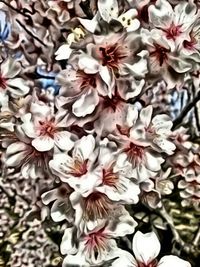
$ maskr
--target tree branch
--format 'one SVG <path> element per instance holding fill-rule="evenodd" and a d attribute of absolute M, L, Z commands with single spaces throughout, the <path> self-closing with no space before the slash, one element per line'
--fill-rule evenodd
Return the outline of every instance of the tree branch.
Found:
<path fill-rule="evenodd" d="M 182 113 L 173 121 L 173 125 L 172 130 L 174 130 L 179 126 L 177 125 L 181 124 L 184 118 L 188 113 L 196 104 L 200 99 L 200 90 L 194 98 L 194 99 L 186 105 L 182 111 Z"/>

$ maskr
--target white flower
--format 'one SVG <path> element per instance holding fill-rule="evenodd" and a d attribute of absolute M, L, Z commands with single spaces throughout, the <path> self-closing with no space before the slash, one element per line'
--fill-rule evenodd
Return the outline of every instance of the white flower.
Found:
<path fill-rule="evenodd" d="M 162 257 L 158 262 L 156 258 L 157 257 L 160 251 L 160 243 L 155 233 L 153 232 L 148 233 L 144 234 L 139 231 L 134 235 L 134 236 L 132 244 L 132 248 L 134 253 L 135 258 L 129 253 L 128 252 L 124 252 L 124 256 L 123 253 L 118 259 L 113 262 L 111 266 L 114 267 L 120 267 L 118 266 L 128 267 L 132 266 L 137 267 L 145 266 L 146 267 L 169 267 L 173 266 L 180 267 L 191 267 L 190 263 L 179 258 L 179 257 L 171 255 Z"/>
<path fill-rule="evenodd" d="M 173 51 L 181 44 L 182 44 L 184 40 L 188 40 L 190 31 L 198 17 L 196 5 L 192 1 L 186 2 L 182 2 L 175 6 L 174 10 L 168 1 L 164 0 L 158 0 L 155 5 L 150 5 L 148 10 L 149 12 L 149 19 L 153 26 L 153 27 L 157 28 L 162 31 L 162 35 L 169 45 Z"/>
<path fill-rule="evenodd" d="M 138 29 L 140 25 L 140 23 L 138 19 L 136 17 L 138 14 L 137 10 L 133 8 L 128 10 L 127 12 L 123 13 L 119 16 L 119 12 L 118 1 L 116 0 L 98 0 L 98 9 L 102 18 L 109 23 L 112 19 L 119 21 L 127 31 L 128 32 L 134 31 Z"/>
<path fill-rule="evenodd" d="M 116 161 L 117 157 L 114 154 L 112 150 L 105 147 L 109 144 L 105 144 L 105 146 L 101 145 L 98 160 L 98 167 L 94 171 L 98 178 L 97 183 L 95 189 L 96 190 L 105 194 L 112 200 L 117 201 L 122 201 L 126 203 L 133 204 L 137 203 L 139 199 L 138 196 L 140 192 L 139 186 L 126 176 L 122 170 L 117 167 Z"/>
<path fill-rule="evenodd" d="M 91 135 L 87 135 L 89 136 L 84 136 L 79 140 L 74 143 L 73 151 L 71 157 L 66 153 L 61 153 L 55 154 L 53 159 L 49 163 L 51 169 L 52 169 L 53 173 L 57 175 L 62 181 L 67 183 L 73 188 L 78 191 L 82 193 L 92 190 L 94 186 L 96 181 L 94 176 L 91 171 L 94 167 L 93 165 L 95 160 L 97 156 L 97 151 L 95 151 L 95 138 Z"/>
<path fill-rule="evenodd" d="M 63 266 L 69 266 L 66 264 L 76 264 L 80 263 L 80 260 L 83 260 L 82 264 L 84 262 L 96 266 L 103 263 L 108 260 L 114 258 L 118 256 L 119 250 L 116 242 L 114 238 L 121 237 L 133 233 L 135 228 L 137 224 L 131 217 L 124 207 L 118 205 L 118 210 L 114 211 L 116 212 L 115 216 L 112 220 L 108 220 L 99 223 L 96 227 L 91 230 L 84 228 L 80 233 L 75 227 L 67 228 L 65 231 L 61 244 L 61 254 L 70 254 L 64 259 Z M 77 249 L 75 248 L 77 243 Z"/>
<path fill-rule="evenodd" d="M 67 112 L 59 110 L 54 116 L 53 111 L 49 106 L 40 103 L 32 103 L 31 110 L 33 112 L 25 114 L 22 118 L 23 123 L 21 127 L 25 133 L 28 137 L 33 139 L 31 144 L 39 151 L 47 151 L 51 150 L 55 146 L 63 150 L 69 150 L 73 147 L 75 136 L 67 130 L 62 130 L 70 124 L 67 122 L 68 116 Z"/>
<path fill-rule="evenodd" d="M 110 33 L 104 36 L 93 35 L 94 43 L 90 43 L 86 46 L 87 50 L 87 53 L 81 53 L 79 57 L 78 65 L 80 69 L 86 73 L 91 74 L 99 73 L 102 79 L 108 87 L 110 91 L 108 95 L 111 97 L 111 94 L 114 93 L 116 79 L 120 77 L 120 75 L 123 76 L 131 74 L 135 77 L 143 77 L 147 72 L 147 59 L 148 54 L 145 50 L 138 52 L 140 48 L 140 41 L 137 35 L 133 33 L 120 33 Z"/>
<path fill-rule="evenodd" d="M 63 184 L 58 187 L 44 193 L 43 193 L 41 197 L 44 204 L 47 205 L 48 205 L 53 202 L 50 213 L 53 220 L 53 221 L 58 222 L 62 222 L 60 221 L 66 220 L 69 222 L 73 222 L 74 218 L 74 212 L 72 208 L 71 203 L 69 199 L 70 193 L 71 195 L 72 189 L 67 185 Z"/>
<path fill-rule="evenodd" d="M 16 59 L 10 58 L 9 57 L 0 63 L 0 91 L 9 91 L 14 98 L 16 98 L 24 95 L 28 93 L 30 88 L 29 87 L 24 79 L 17 77 L 21 70 L 21 66 L 19 62 Z"/>
<path fill-rule="evenodd" d="M 108 95 L 109 92 L 106 85 L 104 83 L 101 78 L 97 73 L 93 74 L 88 74 L 83 71 L 79 69 L 73 68 L 72 65 L 67 65 L 66 69 L 61 71 L 57 76 L 58 83 L 62 86 L 59 92 L 59 95 L 57 99 L 58 105 L 62 106 L 65 104 L 72 104 L 72 111 L 75 116 L 80 117 L 84 117 L 89 114 L 91 114 L 99 103 L 101 95 Z M 72 63 L 76 64 L 76 62 L 70 62 Z"/>
<path fill-rule="evenodd" d="M 137 115 L 133 115 L 138 117 L 139 118 L 135 121 L 134 128 L 133 126 L 130 130 L 130 134 L 132 137 L 134 139 L 151 144 L 152 148 L 156 150 L 164 152 L 170 155 L 173 154 L 176 147 L 173 143 L 173 142 L 169 140 L 169 138 L 171 134 L 171 129 L 173 125 L 171 119 L 168 115 L 164 114 L 159 114 L 154 117 L 152 116 L 153 112 L 153 108 L 152 105 L 150 105 L 140 110 Z M 135 111 L 137 110 L 133 111 L 129 108 L 129 112 L 137 112 Z"/>

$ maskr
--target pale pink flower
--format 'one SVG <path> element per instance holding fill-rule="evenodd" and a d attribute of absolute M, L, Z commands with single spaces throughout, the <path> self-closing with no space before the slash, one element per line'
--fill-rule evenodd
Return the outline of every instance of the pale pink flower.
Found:
<path fill-rule="evenodd" d="M 70 125 L 67 112 L 63 110 L 63 111 L 59 110 L 55 115 L 52 108 L 46 105 L 41 103 L 32 103 L 31 109 L 31 113 L 28 113 L 23 116 L 22 117 L 23 124 L 21 126 L 22 129 L 28 137 L 32 139 L 32 145 L 39 151 L 46 151 L 50 150 L 56 146 L 60 149 L 65 150 L 69 150 L 73 147 L 74 141 L 76 138 L 73 134 L 66 130 L 65 131 L 66 127 Z"/>
<path fill-rule="evenodd" d="M 191 267 L 190 263 L 184 260 L 183 260 L 176 256 L 171 255 L 165 256 L 162 257 L 159 261 L 156 259 L 160 251 L 161 246 L 159 241 L 158 238 L 154 232 L 152 232 L 144 234 L 139 231 L 137 231 L 133 238 L 132 247 L 134 253 L 134 257 L 133 255 L 129 253 L 124 251 L 124 256 L 122 253 L 118 259 L 113 262 L 111 266 L 114 267 L 122 266 L 127 267 L 133 266 L 134 267 L 169 267 L 173 266 L 180 267 Z"/>

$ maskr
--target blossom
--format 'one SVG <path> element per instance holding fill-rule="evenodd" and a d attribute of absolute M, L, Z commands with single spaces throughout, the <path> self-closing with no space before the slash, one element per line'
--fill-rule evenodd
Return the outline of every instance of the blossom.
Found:
<path fill-rule="evenodd" d="M 20 63 L 16 60 L 12 58 L 9 57 L 0 63 L 0 91 L 9 91 L 14 98 L 16 98 L 27 94 L 28 93 L 30 88 L 25 80 L 17 76 L 19 75 L 21 71 L 21 67 Z"/>
<path fill-rule="evenodd" d="M 148 10 L 150 23 L 152 23 L 154 28 L 156 28 L 162 31 L 162 35 L 169 45 L 173 52 L 176 47 L 183 43 L 183 42 L 189 38 L 189 34 L 194 24 L 198 18 L 198 15 L 196 5 L 192 1 L 188 2 L 182 2 L 175 6 L 174 10 L 168 1 L 164 0 L 158 0 L 155 5 L 150 5 Z"/>
<path fill-rule="evenodd" d="M 61 85 L 60 93 L 57 101 L 58 101 L 59 105 L 72 104 L 72 111 L 75 116 L 79 117 L 83 117 L 93 112 L 98 104 L 100 100 L 100 96 L 108 95 L 108 88 L 103 82 L 101 78 L 97 73 L 91 74 L 86 73 L 82 70 L 73 68 L 73 65 L 68 65 L 65 70 L 62 70 L 57 76 L 58 83 Z"/>
<path fill-rule="evenodd" d="M 67 124 L 66 122 L 68 117 L 65 111 L 61 111 L 54 115 L 52 108 L 48 106 L 41 103 L 32 103 L 32 112 L 25 114 L 22 118 L 23 123 L 22 123 L 21 127 L 24 132 L 28 137 L 32 139 L 32 145 L 39 151 L 50 151 L 55 145 L 61 149 L 66 150 L 70 150 L 73 146 L 74 141 L 73 141 L 76 137 L 67 130 L 61 130 L 66 128 Z"/>
<path fill-rule="evenodd" d="M 87 266 L 87 263 L 94 265 L 98 265 L 103 263 L 110 259 L 115 258 L 117 255 L 118 251 L 120 251 L 115 240 L 116 237 L 123 236 L 134 232 L 134 230 L 137 224 L 136 223 L 122 206 L 119 206 L 115 211 L 116 215 L 113 220 L 108 221 L 99 223 L 96 227 L 91 230 L 84 228 L 82 232 L 77 231 L 72 227 L 66 229 L 62 239 L 61 246 L 61 254 L 70 254 L 64 258 L 63 266 L 67 266 L 67 264 L 78 264 L 82 258 L 84 266 Z M 74 245 L 78 242 L 78 246 Z"/>
<path fill-rule="evenodd" d="M 95 178 L 92 172 L 94 162 L 96 161 L 97 151 L 95 151 L 95 138 L 91 135 L 87 135 L 89 136 L 84 136 L 79 140 L 76 141 L 73 146 L 72 154 L 71 156 L 66 153 L 61 153 L 55 154 L 53 159 L 48 163 L 54 174 L 56 174 L 64 182 L 68 183 L 71 187 L 78 191 L 83 193 L 91 190 L 95 183 Z"/>
<path fill-rule="evenodd" d="M 133 238 L 132 247 L 134 254 L 135 258 L 129 253 L 127 252 L 116 260 L 115 262 L 110 266 L 115 267 L 119 266 L 123 264 L 123 266 L 133 266 L 137 267 L 144 266 L 151 267 L 149 266 L 158 267 L 169 267 L 173 265 L 175 266 L 186 267 L 191 267 L 190 263 L 184 260 L 183 260 L 176 256 L 171 255 L 162 257 L 159 261 L 156 259 L 160 251 L 160 243 L 158 239 L 158 238 L 154 232 L 151 232 L 144 234 L 139 231 L 137 231 Z"/>

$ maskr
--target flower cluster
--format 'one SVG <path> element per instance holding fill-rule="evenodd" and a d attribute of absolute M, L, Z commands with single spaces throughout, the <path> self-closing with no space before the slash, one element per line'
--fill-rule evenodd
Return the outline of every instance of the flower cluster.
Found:
<path fill-rule="evenodd" d="M 14 244 L 11 258 L 5 262 L 14 266 L 49 266 L 54 254 L 58 257 L 57 245 L 60 245 L 60 251 L 63 256 L 62 266 L 102 266 L 169 267 L 173 265 L 181 267 L 190 267 L 191 263 L 176 256 L 165 256 L 157 260 L 160 249 L 158 225 L 151 218 L 151 214 L 168 224 L 177 242 L 184 242 L 168 212 L 167 203 L 178 195 L 183 210 L 192 207 L 194 213 L 200 210 L 200 108 L 199 104 L 200 96 L 200 6 L 199 1 L 151 0 L 63 0 L 51 1 L 6 0 L 0 2 L 0 112 L 1 168 L 0 188 L 2 195 L 0 217 L 2 213 L 1 235 L 9 251 L 8 243 Z M 142 235 L 140 227 L 145 222 L 136 215 L 140 209 L 145 210 L 146 216 L 150 216 L 151 232 Z M 17 216 L 18 234 L 24 239 L 18 244 L 11 239 L 6 232 L 13 233 Z M 57 241 L 51 240 L 46 241 L 51 227 L 62 236 Z M 10 218 L 2 212 L 7 207 L 10 211 Z M 35 241 L 32 232 L 38 233 Z M 32 249 L 36 249 L 38 253 L 33 253 Z M 26 244 L 33 242 L 33 247 Z M 134 256 L 130 253 L 133 248 Z"/>

